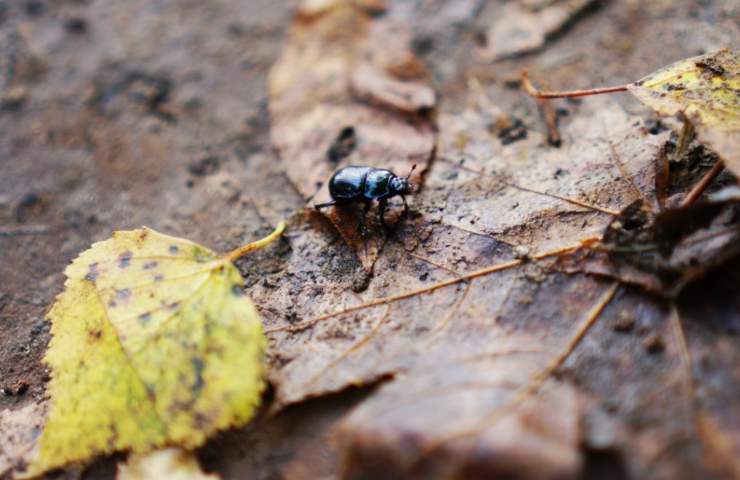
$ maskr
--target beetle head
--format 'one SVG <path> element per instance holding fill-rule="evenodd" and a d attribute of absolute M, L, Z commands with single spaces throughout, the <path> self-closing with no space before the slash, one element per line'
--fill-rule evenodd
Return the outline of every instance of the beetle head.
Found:
<path fill-rule="evenodd" d="M 409 174 L 405 177 L 394 177 L 391 181 L 391 188 L 397 193 L 403 195 L 407 194 L 411 194 L 415 192 L 415 187 L 410 181 L 410 177 L 416 167 L 415 163 L 410 170 Z"/>

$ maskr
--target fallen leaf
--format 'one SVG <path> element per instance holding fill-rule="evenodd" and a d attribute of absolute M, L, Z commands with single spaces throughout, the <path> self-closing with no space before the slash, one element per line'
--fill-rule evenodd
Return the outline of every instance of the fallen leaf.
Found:
<path fill-rule="evenodd" d="M 737 51 L 725 49 L 679 61 L 657 71 L 628 86 L 629 91 L 641 101 L 652 108 L 660 115 L 669 116 L 681 114 L 693 124 L 700 140 L 718 153 L 724 161 L 727 168 L 736 175 L 740 175 L 740 93 L 740 57 Z"/>
<path fill-rule="evenodd" d="M 640 200 L 633 202 L 621 211 L 605 230 L 601 243 L 603 248 L 596 251 L 584 251 L 562 261 L 564 271 L 585 271 L 618 279 L 624 284 L 634 284 L 654 293 L 669 298 L 675 298 L 687 284 L 706 274 L 706 272 L 734 257 L 740 252 L 740 231 L 734 224 L 740 199 L 738 187 L 730 187 L 706 196 L 706 199 L 689 206 L 672 208 L 654 213 Z"/>
<path fill-rule="evenodd" d="M 577 440 L 578 412 L 570 385 L 546 383 L 532 410 L 514 411 L 508 407 L 573 339 L 577 325 L 611 287 L 585 274 L 560 275 L 556 259 L 526 260 L 549 251 L 566 252 L 578 247 L 577 240 L 600 236 L 626 198 L 631 200 L 654 188 L 653 161 L 668 135 L 649 135 L 613 101 L 597 101 L 582 105 L 584 116 L 577 115 L 561 130 L 566 141 L 560 149 L 548 148 L 544 134 L 530 129 L 526 138 L 507 144 L 490 132 L 490 115 L 482 106 L 439 116 L 440 140 L 438 158 L 432 165 L 416 206 L 422 215 L 399 230 L 397 240 L 387 245 L 375 268 L 375 277 L 361 297 L 332 286 L 332 278 L 324 279 L 322 255 L 327 240 L 309 224 L 298 227 L 291 246 L 301 253 L 301 267 L 288 266 L 288 275 L 266 289 L 256 285 L 255 294 L 275 299 L 274 309 L 290 308 L 284 298 L 303 305 L 298 319 L 270 314 L 267 320 L 273 358 L 270 377 L 276 388 L 276 407 L 347 388 L 393 378 L 355 411 L 343 429 L 352 471 L 372 471 L 372 465 L 384 465 L 394 472 L 408 472 L 409 463 L 423 456 L 419 464 L 437 473 L 466 471 L 466 467 L 490 475 L 502 475 L 514 456 L 523 459 L 517 468 L 547 476 L 576 476 L 581 459 Z M 637 298 L 622 293 L 614 298 L 615 305 L 633 305 Z M 620 307 L 607 307 L 600 322 L 613 322 Z M 630 350 L 636 363 L 647 354 L 638 342 Z M 488 418 L 498 412 L 509 412 L 488 431 Z M 547 426 L 555 411 L 561 412 L 562 424 Z M 469 137 L 461 149 L 457 140 L 461 132 Z M 461 432 L 469 435 L 458 442 L 452 439 Z M 423 453 L 436 444 L 438 450 L 428 456 Z M 558 443 L 561 436 L 572 440 Z"/>
<path fill-rule="evenodd" d="M 406 175 L 414 164 L 419 165 L 411 181 L 419 184 L 435 145 L 435 131 L 428 112 L 435 107 L 435 92 L 426 84 L 424 68 L 410 50 L 410 33 L 404 24 L 407 18 L 399 17 L 376 2 L 337 1 L 305 2 L 299 7 L 289 39 L 269 76 L 270 109 L 272 122 L 271 141 L 278 151 L 290 180 L 311 206 L 331 200 L 325 184 L 337 169 L 350 164 L 390 169 L 399 175 Z M 329 207 L 323 211 L 355 253 L 366 271 L 370 272 L 385 241 L 385 234 L 379 226 L 375 208 L 367 216 L 367 235 L 359 235 L 360 206 Z M 388 218 L 393 222 L 395 208 L 390 208 Z M 394 49 L 384 48 L 393 43 Z"/>
<path fill-rule="evenodd" d="M 511 57 L 533 51 L 542 47 L 548 38 L 559 31 L 576 16 L 595 3 L 593 0 L 557 0 L 557 1 L 513 2 L 507 2 L 496 17 L 494 22 L 485 33 L 485 43 L 479 53 L 484 60 L 493 61 Z"/>
<path fill-rule="evenodd" d="M 259 314 L 242 290 L 243 280 L 232 260 L 279 237 L 285 227 L 282 223 L 270 236 L 222 256 L 194 242 L 161 234 L 148 228 L 115 232 L 111 239 L 95 244 L 67 266 L 65 288 L 49 313 L 52 337 L 45 359 L 53 374 L 48 389 L 52 401 L 40 443 L 39 456 L 33 461 L 26 475 L 33 476 L 70 463 L 87 460 L 99 454 L 122 450 L 144 453 L 168 443 L 191 449 L 200 445 L 214 431 L 243 424 L 253 416 L 263 388 L 262 361 L 265 346 Z"/>
<path fill-rule="evenodd" d="M 120 463 L 118 467 L 117 480 L 141 480 L 160 479 L 183 480 L 220 480 L 220 475 L 203 473 L 193 453 L 173 447 L 155 451 L 148 454 L 130 456 L 125 463 Z"/>
<path fill-rule="evenodd" d="M 707 195 L 703 200 L 691 205 L 663 210 L 656 215 L 653 227 L 655 234 L 655 241 L 664 252 L 671 252 L 680 241 L 702 229 L 708 228 L 717 217 L 729 207 L 740 204 L 740 187 L 734 186 Z M 731 225 L 731 218 L 727 218 L 724 227 Z M 704 259 L 707 255 L 699 255 Z M 728 217 L 733 213 L 728 212 Z"/>

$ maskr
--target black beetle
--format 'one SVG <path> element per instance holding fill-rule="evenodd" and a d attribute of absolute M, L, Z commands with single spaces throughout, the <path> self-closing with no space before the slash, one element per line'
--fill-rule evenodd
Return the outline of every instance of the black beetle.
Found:
<path fill-rule="evenodd" d="M 313 207 L 318 210 L 325 207 L 336 205 L 343 205 L 360 202 L 365 204 L 361 219 L 361 226 L 364 226 L 364 218 L 373 200 L 377 200 L 379 204 L 379 215 L 382 226 L 387 228 L 384 217 L 385 209 L 389 198 L 400 195 L 404 203 L 404 216 L 409 211 L 405 196 L 413 192 L 413 186 L 408 180 L 417 165 L 413 165 L 411 170 L 406 177 L 399 177 L 390 170 L 364 166 L 349 166 L 339 169 L 331 178 L 329 182 L 329 191 L 332 198 L 331 202 L 317 204 Z"/>

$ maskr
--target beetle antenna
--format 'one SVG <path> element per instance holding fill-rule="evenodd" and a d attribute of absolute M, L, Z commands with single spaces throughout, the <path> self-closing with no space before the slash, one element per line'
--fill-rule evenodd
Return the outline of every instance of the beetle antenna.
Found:
<path fill-rule="evenodd" d="M 413 164 L 409 173 L 406 177 L 407 182 L 408 181 L 412 173 L 413 173 L 417 166 L 416 164 Z"/>

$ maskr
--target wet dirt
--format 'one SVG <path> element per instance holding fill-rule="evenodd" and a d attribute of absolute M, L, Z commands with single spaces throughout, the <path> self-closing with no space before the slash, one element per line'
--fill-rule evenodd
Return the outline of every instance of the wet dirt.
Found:
<path fill-rule="evenodd" d="M 433 283 L 486 266 L 558 247 L 607 228 L 610 216 L 509 186 L 533 186 L 618 211 L 635 198 L 624 172 L 641 192 L 653 193 L 653 156 L 670 141 L 671 131 L 655 127 L 653 114 L 627 94 L 552 103 L 559 111 L 560 149 L 547 146 L 548 131 L 535 101 L 518 91 L 518 72 L 525 67 L 543 89 L 569 89 L 628 83 L 676 60 L 737 43 L 739 9 L 731 2 L 596 2 L 530 53 L 492 62 L 481 51 L 478 33 L 490 31 L 505 3 L 474 0 L 386 2 L 393 15 L 407 16 L 407 46 L 424 65 L 439 102 L 431 118 L 440 133 L 423 189 L 378 254 L 371 276 L 331 222 L 305 209 L 307 199 L 278 144 L 270 114 L 269 71 L 283 56 L 297 1 L 119 2 L 25 1 L 0 5 L 0 414 L 43 405 L 48 372 L 41 362 L 50 334 L 44 315 L 63 285 L 63 268 L 81 251 L 117 230 L 146 226 L 224 251 L 261 237 L 282 218 L 290 219 L 284 239 L 238 263 L 268 329 L 300 323 L 317 315 Z M 205 467 L 229 478 L 374 478 L 379 464 L 397 478 L 431 478 L 454 474 L 469 478 L 514 473 L 527 478 L 588 476 L 605 468 L 640 478 L 684 478 L 732 473 L 737 434 L 738 284 L 734 259 L 687 287 L 676 300 L 694 363 L 699 420 L 691 425 L 680 378 L 681 360 L 665 301 L 634 286 L 622 288 L 576 352 L 530 406 L 481 434 L 477 441 L 450 442 L 408 471 L 408 460 L 457 429 L 467 429 L 512 398 L 513 390 L 547 362 L 541 352 L 560 349 L 578 318 L 595 303 L 611 280 L 578 272 L 565 274 L 547 262 L 450 288 L 445 294 L 400 302 L 385 321 L 386 307 L 344 316 L 296 334 L 271 333 L 272 415 L 238 431 L 221 434 L 198 452 Z M 363 152 L 359 127 L 351 136 L 342 123 L 326 137 L 318 156 L 324 164 L 305 178 L 324 178 L 331 167 Z M 686 164 L 673 164 L 669 195 L 680 196 L 710 167 L 711 155 L 695 145 Z M 458 353 L 493 354 L 491 347 L 525 350 L 534 345 L 541 350 L 484 364 L 462 364 Z M 428 348 L 417 341 L 438 328 L 439 312 L 454 311 L 461 298 L 475 299 Z M 82 474 L 84 478 L 113 478 L 115 458 L 101 459 Z M 377 327 L 365 350 L 344 354 Z M 621 170 L 603 138 L 614 139 Z M 377 389 L 351 390 L 356 385 L 380 385 Z M 420 399 L 414 392 L 438 392 Z M 548 301 L 568 297 L 572 304 Z M 717 185 L 735 182 L 727 175 Z"/>

